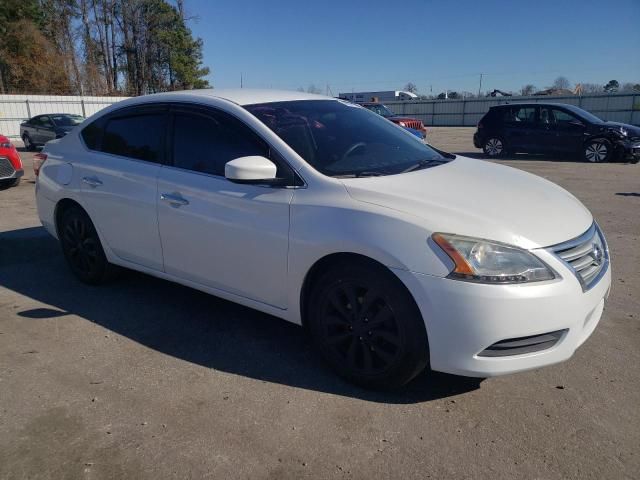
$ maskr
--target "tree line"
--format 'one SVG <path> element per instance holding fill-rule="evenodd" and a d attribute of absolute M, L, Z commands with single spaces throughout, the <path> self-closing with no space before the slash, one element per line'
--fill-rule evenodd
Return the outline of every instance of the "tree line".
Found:
<path fill-rule="evenodd" d="M 186 21 L 184 0 L 169 1 L 165 0 L 4 0 L 0 9 L 0 93 L 62 94 L 81 95 L 124 95 L 131 96 L 157 92 L 208 87 L 209 68 L 202 65 L 202 39 L 194 38 Z"/>

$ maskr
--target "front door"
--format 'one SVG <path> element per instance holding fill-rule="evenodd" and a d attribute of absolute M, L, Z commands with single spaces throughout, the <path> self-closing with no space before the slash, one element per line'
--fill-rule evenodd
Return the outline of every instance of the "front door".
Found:
<path fill-rule="evenodd" d="M 294 189 L 234 183 L 224 178 L 224 166 L 229 161 L 243 156 L 258 155 L 273 157 L 268 146 L 240 121 L 217 109 L 176 106 L 172 114 L 171 165 L 160 168 L 158 183 L 158 221 L 166 272 L 179 278 L 281 308 L 286 308 L 289 209 Z M 287 166 L 280 163 L 278 177 Z"/>

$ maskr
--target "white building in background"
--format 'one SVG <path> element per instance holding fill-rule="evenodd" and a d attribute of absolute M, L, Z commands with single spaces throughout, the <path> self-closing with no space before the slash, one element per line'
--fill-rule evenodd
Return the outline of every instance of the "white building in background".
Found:
<path fill-rule="evenodd" d="M 359 103 L 377 101 L 381 102 L 390 101 L 408 101 L 415 100 L 418 98 L 416 94 L 406 91 L 382 91 L 360 92 L 355 92 L 339 93 L 339 98 L 351 101 L 352 102 Z"/>

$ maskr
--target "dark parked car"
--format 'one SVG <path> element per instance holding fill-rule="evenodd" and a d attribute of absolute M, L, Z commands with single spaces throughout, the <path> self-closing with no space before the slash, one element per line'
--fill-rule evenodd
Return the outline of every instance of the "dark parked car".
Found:
<path fill-rule="evenodd" d="M 640 128 L 630 125 L 602 120 L 596 116 L 574 105 L 547 103 L 534 104 L 508 104 L 492 107 L 480 121 L 474 137 L 474 146 L 482 149 L 487 156 L 493 158 L 500 157 L 508 153 L 561 153 L 578 154 L 583 159 L 590 162 L 603 162 L 621 160 L 636 163 L 640 160 Z"/>
<path fill-rule="evenodd" d="M 60 114 L 45 114 L 36 116 L 27 121 L 23 122 L 20 126 L 20 135 L 27 150 L 33 150 L 36 146 L 43 145 L 48 141 L 64 136 L 72 129 L 84 121 L 84 117 L 79 115 L 62 113 Z"/>

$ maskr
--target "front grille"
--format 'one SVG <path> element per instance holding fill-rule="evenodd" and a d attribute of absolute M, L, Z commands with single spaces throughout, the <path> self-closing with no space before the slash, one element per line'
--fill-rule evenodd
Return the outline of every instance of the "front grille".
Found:
<path fill-rule="evenodd" d="M 583 234 L 575 239 L 563 243 L 550 248 L 553 253 L 569 266 L 580 282 L 584 291 L 589 290 L 601 277 L 605 273 L 609 263 L 609 254 L 605 239 L 601 231 L 595 221 L 590 228 Z"/>
<path fill-rule="evenodd" d="M 556 345 L 567 331 L 567 329 L 542 334 L 524 337 L 513 338 L 500 341 L 493 344 L 478 354 L 478 356 L 485 357 L 497 357 L 526 354 L 540 351 L 548 349 Z"/>
<path fill-rule="evenodd" d="M 0 179 L 11 177 L 14 173 L 15 171 L 11 163 L 8 158 L 0 156 Z"/>
<path fill-rule="evenodd" d="M 407 126 L 410 128 L 417 130 L 419 130 L 422 128 L 421 123 L 422 122 L 416 121 L 409 121 L 411 122 L 407 122 Z"/>

